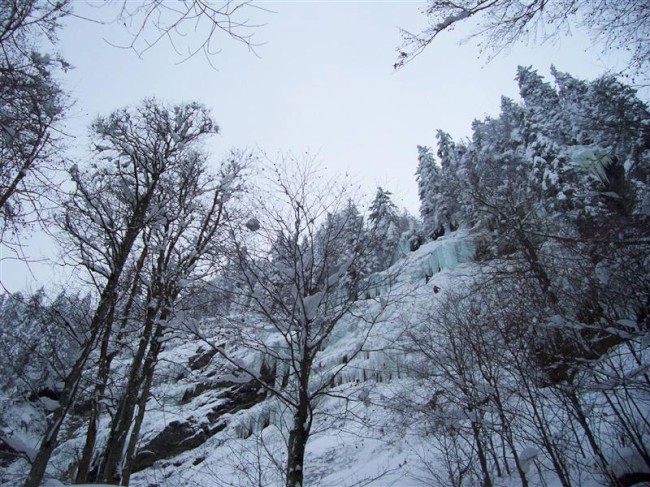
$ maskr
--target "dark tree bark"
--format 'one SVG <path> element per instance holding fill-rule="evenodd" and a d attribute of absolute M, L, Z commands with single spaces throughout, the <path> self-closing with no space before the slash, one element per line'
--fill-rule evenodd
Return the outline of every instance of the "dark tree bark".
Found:
<path fill-rule="evenodd" d="M 147 316 L 138 347 L 132 363 L 126 388 L 112 422 L 111 431 L 104 456 L 103 465 L 101 466 L 100 477 L 102 481 L 109 482 L 119 480 L 118 466 L 122 458 L 129 430 L 133 421 L 133 417 L 139 398 L 144 392 L 140 390 L 146 378 L 144 372 L 148 365 L 143 363 L 147 350 L 153 346 L 151 342 L 154 322 L 157 314 L 157 310 L 148 310 Z M 151 363 L 147 367 L 152 368 Z"/>
<path fill-rule="evenodd" d="M 137 403 L 137 414 L 133 421 L 133 425 L 124 457 L 124 464 L 121 472 L 120 485 L 128 485 L 133 468 L 133 461 L 135 457 L 137 443 L 139 438 L 141 427 L 145 416 L 147 400 L 150 396 L 151 387 L 159 354 L 162 348 L 162 339 L 164 331 L 164 326 L 157 326 L 153 336 L 147 357 L 143 366 L 142 377 L 142 386 Z"/>
<path fill-rule="evenodd" d="M 288 437 L 288 456 L 286 478 L 286 487 L 303 487 L 304 465 L 304 457 L 306 447 L 310 434 L 312 420 L 311 407 L 311 398 L 308 391 L 310 372 L 311 374 L 311 361 L 308 357 L 312 354 L 311 350 L 307 349 L 306 358 L 300 362 L 300 381 L 298 397 L 298 403 L 294 415 L 293 425 Z"/>

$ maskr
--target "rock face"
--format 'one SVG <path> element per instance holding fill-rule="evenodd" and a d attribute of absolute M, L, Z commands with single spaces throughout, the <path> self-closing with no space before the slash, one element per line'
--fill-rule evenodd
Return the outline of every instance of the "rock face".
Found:
<path fill-rule="evenodd" d="M 189 422 L 185 422 L 173 421 L 166 426 L 165 429 L 156 436 L 137 453 L 134 462 L 133 470 L 136 472 L 153 465 L 158 460 L 170 458 L 179 454 L 197 447 L 203 443 L 211 436 L 225 428 L 226 422 L 220 422 L 211 429 L 208 424 L 193 424 Z"/>
<path fill-rule="evenodd" d="M 211 349 L 207 351 L 203 351 L 202 349 L 199 349 L 196 354 L 189 359 L 189 366 L 191 370 L 195 371 L 203 368 L 207 366 L 215 355 L 216 355 L 217 351 L 216 349 Z"/>
<path fill-rule="evenodd" d="M 257 382 L 251 380 L 250 382 L 235 384 L 231 382 L 226 382 L 204 385 L 199 384 L 192 392 L 191 396 L 195 397 L 205 390 L 226 388 L 216 398 L 221 400 L 211 410 L 206 416 L 199 421 L 189 419 L 185 421 L 173 421 L 138 451 L 134 460 L 133 471 L 136 472 L 152 466 L 156 461 L 168 459 L 195 448 L 206 442 L 212 436 L 226 428 L 227 420 L 222 416 L 232 414 L 243 409 L 247 409 L 264 400 L 266 396 Z"/>

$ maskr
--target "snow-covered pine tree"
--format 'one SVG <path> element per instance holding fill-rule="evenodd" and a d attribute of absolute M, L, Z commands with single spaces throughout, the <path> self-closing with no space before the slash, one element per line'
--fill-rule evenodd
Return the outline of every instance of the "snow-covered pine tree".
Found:
<path fill-rule="evenodd" d="M 466 149 L 462 144 L 456 144 L 448 133 L 438 129 L 436 134 L 437 142 L 437 155 L 440 161 L 441 177 L 438 185 L 439 189 L 435 207 L 435 214 L 436 228 L 434 237 L 456 230 L 464 219 L 463 210 L 463 189 L 466 185 L 467 172 L 463 162 Z"/>
<path fill-rule="evenodd" d="M 376 225 L 380 222 L 388 220 L 393 222 L 397 217 L 397 208 L 391 198 L 392 194 L 389 190 L 385 190 L 381 187 L 378 187 L 375 196 L 369 208 L 369 214 L 368 218 L 372 225 Z"/>
<path fill-rule="evenodd" d="M 436 219 L 436 211 L 440 197 L 440 180 L 441 172 L 436 163 L 430 148 L 426 146 L 418 146 L 418 167 L 416 173 L 420 203 L 420 214 L 424 228 L 424 233 L 428 238 L 432 237 L 435 231 L 438 227 L 438 223 Z"/>
<path fill-rule="evenodd" d="M 527 155 L 532 164 L 530 185 L 534 190 L 538 189 L 547 200 L 556 200 L 562 206 L 569 206 L 573 203 L 571 188 L 566 186 L 566 174 L 568 163 L 566 156 L 560 148 L 569 142 L 570 126 L 561 107 L 559 96 L 550 84 L 546 82 L 536 71 L 529 67 L 519 67 L 517 73 L 517 79 L 523 103 L 524 117 L 522 134 Z"/>
<path fill-rule="evenodd" d="M 391 199 L 391 192 L 378 187 L 375 197 L 370 206 L 368 219 L 369 227 L 366 233 L 366 244 L 371 248 L 370 257 L 373 261 L 370 268 L 374 271 L 384 270 L 393 263 L 396 253 L 402 232 L 408 228 L 400 228 L 401 221 L 397 208 Z"/>
<path fill-rule="evenodd" d="M 459 224 L 463 219 L 463 212 L 462 197 L 466 174 L 462 163 L 465 147 L 461 144 L 456 144 L 448 133 L 439 130 L 436 135 L 438 141 L 437 148 L 437 155 L 440 161 L 439 166 L 436 162 L 430 148 L 425 146 L 418 146 L 419 160 L 417 178 L 420 200 L 420 213 L 423 224 L 425 237 L 435 239 L 458 228 Z"/>

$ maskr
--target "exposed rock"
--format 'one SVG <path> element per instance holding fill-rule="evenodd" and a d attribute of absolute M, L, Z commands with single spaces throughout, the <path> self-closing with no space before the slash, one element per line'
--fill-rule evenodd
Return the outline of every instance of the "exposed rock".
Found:
<path fill-rule="evenodd" d="M 186 389 L 181 399 L 181 404 L 185 404 L 188 403 L 205 392 L 211 390 L 217 390 L 230 388 L 239 384 L 231 381 L 220 381 L 218 382 L 201 382 L 193 386 Z"/>
<path fill-rule="evenodd" d="M 227 389 L 217 397 L 225 400 L 214 407 L 202 422 L 198 423 L 190 420 L 184 421 L 174 421 L 170 423 L 156 436 L 139 450 L 135 457 L 133 464 L 133 471 L 137 472 L 153 465 L 156 461 L 171 458 L 197 447 L 206 442 L 209 438 L 226 428 L 227 422 L 220 418 L 226 414 L 232 414 L 243 409 L 249 408 L 262 401 L 266 396 L 261 390 L 261 386 L 254 381 L 241 384 L 228 381 L 206 384 L 201 384 L 185 393 L 192 391 L 190 396 L 195 397 L 210 389 Z"/>
<path fill-rule="evenodd" d="M 133 471 L 136 472 L 152 465 L 158 460 L 173 457 L 192 449 L 204 443 L 211 435 L 218 431 L 211 432 L 206 425 L 198 425 L 186 422 L 173 421 L 166 426 L 164 430 L 155 437 L 137 453 L 133 465 Z"/>
<path fill-rule="evenodd" d="M 218 351 L 215 348 L 205 351 L 201 348 L 199 348 L 196 354 L 189 358 L 189 366 L 191 370 L 195 371 L 203 368 L 207 366 Z"/>
<path fill-rule="evenodd" d="M 34 392 L 29 395 L 28 399 L 33 402 L 40 400 L 42 398 L 46 398 L 54 401 L 58 401 L 61 395 L 61 391 L 55 390 L 47 387 L 41 389 L 38 391 Z"/>
<path fill-rule="evenodd" d="M 213 422 L 221 416 L 225 414 L 233 414 L 240 410 L 247 409 L 251 407 L 265 399 L 266 394 L 261 391 L 261 386 L 257 383 L 253 381 L 241 385 L 235 389 L 226 390 L 220 397 L 228 400 L 214 407 L 207 417 L 210 422 Z"/>
<path fill-rule="evenodd" d="M 77 401 L 73 404 L 73 412 L 78 416 L 85 416 L 89 414 L 92 409 L 93 405 L 93 399 L 85 399 Z"/>

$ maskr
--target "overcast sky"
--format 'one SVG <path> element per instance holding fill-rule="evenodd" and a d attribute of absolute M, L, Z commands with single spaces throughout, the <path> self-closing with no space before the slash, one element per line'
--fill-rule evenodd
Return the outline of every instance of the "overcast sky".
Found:
<path fill-rule="evenodd" d="M 394 193 L 397 204 L 416 213 L 419 205 L 414 173 L 417 165 L 417 145 L 435 145 L 435 130 L 442 129 L 457 137 L 468 136 L 472 119 L 498 114 L 501 95 L 517 98 L 517 87 L 514 78 L 517 65 L 531 65 L 546 75 L 551 64 L 578 77 L 593 78 L 614 66 L 580 35 L 539 46 L 518 46 L 487 64 L 472 41 L 458 46 L 468 32 L 459 29 L 442 37 L 405 68 L 394 72 L 395 48 L 400 44 L 399 26 L 416 31 L 425 23 L 420 11 L 425 2 L 395 1 L 336 1 L 256 2 L 269 11 L 250 9 L 241 13 L 259 27 L 253 30 L 257 56 L 225 35 L 219 36 L 223 51 L 212 58 L 214 70 L 201 55 L 181 64 L 168 44 L 159 44 L 140 59 L 132 51 L 114 48 L 105 41 L 124 44 L 126 40 L 116 26 L 104 26 L 72 19 L 61 32 L 59 50 L 75 68 L 64 76 L 64 84 L 75 102 L 68 118 L 66 131 L 77 137 L 71 142 L 77 156 L 85 145 L 85 130 L 94 117 L 152 96 L 171 102 L 198 100 L 210 107 L 222 131 L 210 146 L 216 162 L 229 148 L 257 148 L 272 156 L 278 152 L 311 153 L 336 175 L 348 171 L 356 177 L 371 198 L 378 184 Z M 10 291 L 37 287 L 30 273 L 22 267 L 3 260 L 0 264 L 1 280 Z M 52 251 L 42 247 L 42 238 L 31 240 L 28 252 L 34 256 L 53 257 Z M 47 266 L 34 264 L 32 268 L 39 279 L 53 279 Z M 92 15 L 93 10 L 79 0 L 76 11 Z"/>

